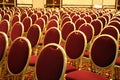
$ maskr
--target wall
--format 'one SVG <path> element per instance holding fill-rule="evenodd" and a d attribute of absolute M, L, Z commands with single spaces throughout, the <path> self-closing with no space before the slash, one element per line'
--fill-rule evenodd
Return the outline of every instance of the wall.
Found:
<path fill-rule="evenodd" d="M 45 4 L 44 0 L 33 0 L 33 8 L 44 8 L 44 4 Z"/>

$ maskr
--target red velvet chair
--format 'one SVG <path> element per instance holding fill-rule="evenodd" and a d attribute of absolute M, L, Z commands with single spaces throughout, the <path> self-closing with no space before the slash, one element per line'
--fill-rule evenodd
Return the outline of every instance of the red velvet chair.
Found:
<path fill-rule="evenodd" d="M 80 18 L 75 21 L 75 26 L 78 31 L 78 29 L 83 23 L 86 23 L 86 20 L 84 18 Z"/>
<path fill-rule="evenodd" d="M 31 17 L 25 17 L 22 21 L 22 22 L 24 26 L 24 32 L 26 33 L 31 25 L 32 25 L 32 21 Z"/>
<path fill-rule="evenodd" d="M 61 37 L 62 39 L 61 34 L 61 32 L 58 28 L 54 27 L 52 27 L 48 29 L 44 37 L 43 42 L 43 46 L 44 46 L 49 43 L 53 43 L 60 44 L 61 42 Z"/>
<path fill-rule="evenodd" d="M 108 80 L 113 79 L 113 74 L 115 62 L 118 55 L 118 46 L 115 39 L 112 36 L 104 34 L 102 35 L 100 35 L 96 37 L 91 45 L 90 50 L 90 59 L 91 63 L 93 63 L 94 68 L 94 72 L 89 71 L 85 70 L 79 70 L 73 71 L 69 73 L 67 73 L 65 77 L 66 79 L 67 80 Z M 111 74 L 107 76 L 106 73 L 107 75 L 107 69 L 110 73 L 111 71 Z"/>
<path fill-rule="evenodd" d="M 7 35 L 10 29 L 10 24 L 8 20 L 5 19 L 1 21 L 0 24 L 0 31 L 5 32 Z"/>
<path fill-rule="evenodd" d="M 36 23 L 35 22 L 38 18 L 37 14 L 35 13 L 30 16 L 32 20 L 32 24 Z"/>
<path fill-rule="evenodd" d="M 68 36 L 66 40 L 65 45 L 64 47 L 68 58 L 68 61 L 66 62 L 68 62 L 66 70 L 66 73 L 68 73 L 78 69 L 82 66 L 79 65 L 82 63 L 82 58 L 86 48 L 87 44 L 87 40 L 85 35 L 82 31 L 74 30 L 76 31 L 72 31 Z"/>
<path fill-rule="evenodd" d="M 22 36 L 24 32 L 24 27 L 22 23 L 23 22 L 18 22 L 20 21 L 16 22 L 13 26 L 11 30 L 10 37 L 11 42 L 12 41 L 16 39 L 18 37 Z"/>
<path fill-rule="evenodd" d="M 63 48 L 59 45 L 54 43 L 50 43 L 50 44 L 45 45 L 42 49 L 38 56 L 37 61 L 35 67 L 35 76 L 36 80 L 63 80 L 64 78 L 64 76 L 66 68 L 66 64 L 67 60 L 66 58 L 66 54 Z"/>
<path fill-rule="evenodd" d="M 92 27 L 93 25 L 94 31 L 94 36 L 95 36 L 99 35 L 103 27 L 103 26 L 102 22 L 98 19 L 94 19 L 91 23 Z"/>
<path fill-rule="evenodd" d="M 63 27 L 61 29 L 62 38 L 63 42 L 65 41 L 70 32 L 74 31 L 75 30 L 76 30 L 75 24 L 71 21 L 66 21 L 68 22 L 64 23 Z"/>
<path fill-rule="evenodd" d="M 23 37 L 19 37 L 15 39 L 11 45 L 8 53 L 7 65 L 8 71 L 9 72 L 6 76 L 6 78 L 11 80 L 15 80 L 19 79 L 20 80 L 24 80 L 25 78 L 28 67 L 29 61 L 31 55 L 32 49 L 31 44 L 27 38 Z"/>
<path fill-rule="evenodd" d="M 0 32 L 0 76 L 3 77 L 5 76 L 5 72 L 7 68 L 6 65 L 7 67 L 6 63 L 7 57 L 6 59 L 7 54 L 8 44 L 9 44 L 7 35 L 3 32 Z"/>
<path fill-rule="evenodd" d="M 14 23 L 17 23 L 15 22 L 20 21 L 20 16 L 18 15 L 14 15 L 11 20 L 10 25 L 11 23 L 11 27 L 13 27 Z"/>

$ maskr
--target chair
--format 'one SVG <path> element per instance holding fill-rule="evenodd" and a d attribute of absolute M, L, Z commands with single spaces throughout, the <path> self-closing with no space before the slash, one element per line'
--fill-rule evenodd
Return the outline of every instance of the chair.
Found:
<path fill-rule="evenodd" d="M 84 23 L 86 23 L 86 20 L 84 18 L 80 18 L 75 21 L 76 30 L 78 30 L 79 27 Z"/>
<path fill-rule="evenodd" d="M 74 31 L 72 31 L 68 36 L 66 40 L 64 48 L 65 48 L 66 53 L 68 57 L 68 62 L 66 70 L 66 73 L 68 73 L 78 69 L 81 67 L 80 65 L 82 61 L 82 58 L 83 54 L 85 51 L 87 44 L 87 40 L 85 35 L 82 31 L 76 30 Z"/>
<path fill-rule="evenodd" d="M 35 22 L 38 18 L 37 14 L 33 13 L 35 14 L 33 14 L 30 16 L 32 20 L 32 24 L 36 23 Z"/>
<path fill-rule="evenodd" d="M 47 24 L 48 18 L 48 16 L 46 15 L 42 15 L 41 18 L 43 18 L 45 20 L 45 24 Z"/>
<path fill-rule="evenodd" d="M 63 18 L 63 20 L 61 22 L 61 29 L 64 24 L 65 23 L 68 21 L 72 21 L 73 20 L 69 17 L 67 17 Z"/>
<path fill-rule="evenodd" d="M 67 80 L 108 80 L 112 78 L 113 80 L 113 70 L 114 72 L 113 68 L 114 69 L 113 67 L 115 63 L 118 53 L 118 46 L 115 39 L 112 36 L 104 34 L 102 35 L 100 35 L 96 37 L 91 45 L 90 50 L 90 60 L 93 64 L 95 68 L 94 72 L 89 71 L 85 70 L 79 70 L 73 71 L 69 73 L 67 73 L 65 77 L 66 79 Z M 106 74 L 105 76 L 107 70 L 111 71 L 111 75 L 107 76 Z"/>
<path fill-rule="evenodd" d="M 24 32 L 26 33 L 31 25 L 32 25 L 32 21 L 31 17 L 25 17 L 22 21 L 22 22 L 24 26 Z"/>
<path fill-rule="evenodd" d="M 11 30 L 10 37 L 11 42 L 12 41 L 16 39 L 18 37 L 22 36 L 24 32 L 24 27 L 22 23 L 20 22 L 16 22 L 13 26 Z"/>
<path fill-rule="evenodd" d="M 61 29 L 62 39 L 64 43 L 66 39 L 70 32 L 74 31 L 75 30 L 76 30 L 75 24 L 71 21 L 69 21 L 65 23 Z"/>
<path fill-rule="evenodd" d="M 111 25 L 116 27 L 119 31 L 120 33 L 120 22 L 118 21 L 112 21 L 107 24 L 110 25 Z"/>
<path fill-rule="evenodd" d="M 72 18 L 73 23 L 75 23 L 78 18 L 79 20 L 80 16 L 76 14 L 77 15 L 73 15 Z"/>
<path fill-rule="evenodd" d="M 32 48 L 30 43 L 28 39 L 24 37 L 19 37 L 15 39 L 11 45 L 8 53 L 7 66 L 9 74 L 5 76 L 8 78 L 6 79 L 15 80 L 25 80 L 25 72 L 27 71 L 28 67 L 29 58 L 30 58 L 32 50 L 31 51 Z"/>
<path fill-rule="evenodd" d="M 94 34 L 94 30 L 93 26 L 89 23 L 85 23 L 83 24 L 77 29 L 81 31 L 86 35 L 87 39 L 87 43 L 90 43 L 92 41 Z"/>
<path fill-rule="evenodd" d="M 27 34 L 26 36 L 29 41 L 30 41 L 32 48 L 36 47 L 34 48 L 36 48 L 38 43 L 39 43 L 40 38 L 41 34 L 41 28 L 38 26 L 40 25 L 34 24 L 28 29 Z"/>
<path fill-rule="evenodd" d="M 13 27 L 14 23 L 17 23 L 15 22 L 20 21 L 20 16 L 18 15 L 14 15 L 12 18 L 11 22 L 9 23 L 11 23 L 11 27 Z"/>
<path fill-rule="evenodd" d="M 8 45 L 9 44 L 7 35 L 3 32 L 0 32 L 0 76 L 3 77 L 5 76 L 5 72 L 7 67 L 6 66 L 6 59 L 7 61 L 6 57 L 7 53 Z"/>
<path fill-rule="evenodd" d="M 45 31 L 46 32 L 49 28 L 54 27 L 58 27 L 59 29 L 59 24 L 57 20 L 53 19 L 51 20 L 46 24 Z"/>
<path fill-rule="evenodd" d="M 5 19 L 9 21 L 11 20 L 11 18 L 9 14 L 7 12 L 3 17 L 3 19 Z"/>
<path fill-rule="evenodd" d="M 107 27 L 103 28 L 100 34 L 108 34 L 114 37 L 118 43 L 119 45 L 119 32 L 117 28 L 113 26 L 109 25 L 111 26 L 105 26 Z"/>
<path fill-rule="evenodd" d="M 67 60 L 66 58 L 66 54 L 63 48 L 59 45 L 54 43 L 50 43 L 50 44 L 45 45 L 42 49 L 38 56 L 37 61 L 35 67 L 35 76 L 36 80 L 63 80 L 64 78 L 64 76 L 66 68 L 66 64 Z"/>
<path fill-rule="evenodd" d="M 55 19 L 55 20 L 59 21 L 59 20 L 58 16 L 54 14 L 54 15 L 51 16 L 49 20 Z"/>
<path fill-rule="evenodd" d="M 37 18 L 39 19 L 35 21 L 35 24 L 39 25 L 41 29 L 42 33 L 44 31 L 45 25 L 45 20 L 42 18 Z"/>
<path fill-rule="evenodd" d="M 0 31 L 5 32 L 7 34 L 9 32 L 10 28 L 10 24 L 8 20 L 3 19 L 0 23 Z"/>
<path fill-rule="evenodd" d="M 102 21 L 103 25 L 103 27 L 105 27 L 107 23 L 107 21 L 105 17 L 101 16 L 97 18 Z"/>
<path fill-rule="evenodd" d="M 62 36 L 61 35 L 61 31 L 56 27 L 52 27 L 47 30 L 43 40 L 43 44 L 44 46 L 49 43 L 53 43 L 60 44 Z M 52 35 L 52 36 L 51 37 L 51 35 Z"/>
<path fill-rule="evenodd" d="M 23 12 L 25 13 L 22 13 L 20 17 L 21 17 L 21 22 L 22 22 L 24 18 L 28 16 L 27 12 Z"/>
<path fill-rule="evenodd" d="M 94 36 L 95 36 L 99 35 L 103 27 L 103 26 L 102 22 L 98 19 L 94 19 L 91 23 L 92 27 L 93 25 L 94 31 Z"/>
<path fill-rule="evenodd" d="M 87 15 L 83 17 L 86 21 L 88 23 L 90 23 L 92 21 L 92 17 L 89 15 Z"/>

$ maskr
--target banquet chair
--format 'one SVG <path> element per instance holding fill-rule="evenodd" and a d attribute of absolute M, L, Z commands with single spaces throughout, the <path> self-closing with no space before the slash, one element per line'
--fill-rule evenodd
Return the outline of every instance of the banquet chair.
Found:
<path fill-rule="evenodd" d="M 29 41 L 30 41 L 32 48 L 32 55 L 37 55 L 38 48 L 38 44 L 40 40 L 41 34 L 41 28 L 38 26 L 40 25 L 34 24 L 31 26 L 30 27 L 27 32 L 26 36 Z"/>
<path fill-rule="evenodd" d="M 46 45 L 45 45 L 42 49 L 38 56 L 37 61 L 35 67 L 35 79 L 38 80 L 64 80 L 64 76 L 66 68 L 66 64 L 67 60 L 66 58 L 66 54 L 64 50 L 59 44 L 54 43 L 50 43 Z"/>
<path fill-rule="evenodd" d="M 93 72 L 85 70 L 80 69 L 80 70 L 73 71 L 69 73 L 67 73 L 65 77 L 66 79 L 67 80 L 108 80 L 113 79 L 114 68 L 113 68 L 115 64 L 116 59 L 118 55 L 118 46 L 115 39 L 111 36 L 106 34 L 101 34 L 103 35 L 100 35 L 96 37 L 91 45 L 90 50 L 90 60 L 93 64 L 94 68 L 94 71 Z M 110 75 L 106 75 L 110 72 L 111 72 Z"/>
<path fill-rule="evenodd" d="M 75 30 L 76 30 L 75 24 L 71 21 L 66 21 L 68 22 L 64 23 L 63 27 L 61 29 L 62 38 L 63 42 L 65 41 L 70 32 L 74 31 Z"/>
<path fill-rule="evenodd" d="M 104 27 L 101 32 L 100 34 L 108 34 L 114 37 L 118 44 L 119 44 L 119 32 L 117 28 L 113 26 L 109 25 L 109 26 Z"/>
<path fill-rule="evenodd" d="M 83 17 L 86 21 L 88 23 L 90 23 L 92 21 L 92 17 L 89 15 L 87 15 Z"/>
<path fill-rule="evenodd" d="M 45 20 L 45 24 L 47 24 L 48 20 L 48 16 L 46 15 L 42 15 L 41 18 L 43 18 Z"/>
<path fill-rule="evenodd" d="M 94 37 L 100 34 L 101 30 L 102 30 L 103 26 L 102 22 L 98 19 L 94 19 L 90 24 L 93 26 L 94 30 Z"/>
<path fill-rule="evenodd" d="M 8 43 L 8 38 L 6 34 L 6 33 L 0 31 L 0 77 L 4 77 L 5 76 L 5 72 L 7 68 L 6 62 L 7 58 L 6 60 L 8 46 L 9 42 Z"/>
<path fill-rule="evenodd" d="M 120 33 L 120 22 L 118 21 L 111 21 L 107 24 L 110 25 L 115 26 L 119 31 Z"/>
<path fill-rule="evenodd" d="M 26 75 L 27 77 L 26 73 L 28 68 L 29 61 L 31 54 L 32 50 L 31 49 L 31 44 L 27 38 L 23 37 L 19 37 L 15 39 L 11 45 L 9 50 L 8 53 L 7 65 L 8 73 L 5 77 L 6 78 L 8 79 L 6 80 L 25 80 L 26 77 L 27 79 Z"/>
<path fill-rule="evenodd" d="M 15 22 L 16 23 L 18 21 L 20 21 L 20 16 L 18 15 L 13 15 L 13 17 L 11 17 L 11 22 L 10 20 L 11 28 L 12 28 Z"/>
<path fill-rule="evenodd" d="M 41 29 L 42 33 L 44 31 L 45 25 L 45 20 L 42 18 L 37 18 L 39 19 L 35 21 L 35 24 L 39 25 Z"/>
<path fill-rule="evenodd" d="M 80 18 L 76 20 L 75 23 L 76 30 L 78 30 L 79 27 L 84 23 L 86 23 L 86 20 L 84 18 Z"/>
<path fill-rule="evenodd" d="M 24 18 L 28 16 L 27 12 L 25 12 L 21 14 L 20 19 L 21 17 L 21 22 L 22 22 Z"/>
<path fill-rule="evenodd" d="M 5 32 L 7 35 L 10 29 L 10 24 L 8 20 L 3 19 L 0 23 L 0 31 Z"/>
<path fill-rule="evenodd" d="M 61 42 L 61 37 L 62 39 L 61 32 L 59 29 L 60 28 L 55 27 L 52 27 L 47 30 L 43 40 L 43 46 L 47 45 L 45 44 L 53 43 L 60 44 Z"/>
<path fill-rule="evenodd" d="M 11 20 L 11 16 L 7 13 L 3 16 L 3 19 L 5 19 L 9 21 Z"/>
<path fill-rule="evenodd" d="M 71 21 L 73 20 L 69 17 L 66 17 L 62 19 L 60 24 L 60 28 L 62 28 L 63 24 L 67 22 L 67 21 Z"/>
<path fill-rule="evenodd" d="M 17 38 L 18 37 L 22 36 L 24 32 L 24 27 L 22 23 L 23 22 L 19 22 L 19 21 L 15 23 L 12 28 L 10 34 L 10 45 L 11 43 L 11 42 Z"/>
<path fill-rule="evenodd" d="M 31 25 L 32 25 L 32 21 L 31 17 L 27 16 L 29 17 L 25 17 L 22 21 L 22 22 L 24 26 L 24 32 L 25 34 L 23 35 L 26 35 L 26 33 Z"/>
<path fill-rule="evenodd" d="M 35 13 L 34 13 L 30 16 L 32 20 L 32 23 L 33 25 L 38 18 L 37 14 Z"/>
<path fill-rule="evenodd" d="M 74 15 L 71 17 L 74 24 L 76 21 L 76 20 L 80 18 L 80 16 L 76 14 L 77 15 Z"/>
<path fill-rule="evenodd" d="M 81 63 L 84 63 L 83 66 L 84 69 L 86 69 L 90 70 L 91 68 L 91 64 L 89 58 L 89 53 L 90 55 L 89 49 L 94 37 L 94 30 L 93 26 L 89 23 L 85 23 L 83 24 L 77 29 L 83 32 L 86 36 L 87 40 L 87 45 L 83 58 L 83 62 Z M 85 68 L 85 66 L 86 66 L 86 67 Z"/>
<path fill-rule="evenodd" d="M 81 65 L 83 53 L 84 53 L 87 45 L 87 40 L 85 35 L 82 31 L 76 30 L 74 31 L 72 31 L 68 36 L 66 40 L 64 48 L 66 52 L 67 56 L 67 60 L 69 60 L 67 62 L 66 73 L 68 73 L 78 69 L 82 66 L 79 65 Z"/>
<path fill-rule="evenodd" d="M 57 20 L 53 19 L 52 19 L 49 21 L 48 22 L 46 25 L 45 30 L 45 34 L 47 30 L 52 27 L 58 27 L 59 29 L 59 24 Z"/>
<path fill-rule="evenodd" d="M 107 21 L 105 17 L 102 16 L 98 17 L 99 21 L 100 19 L 103 25 L 103 27 L 105 27 L 107 23 Z"/>

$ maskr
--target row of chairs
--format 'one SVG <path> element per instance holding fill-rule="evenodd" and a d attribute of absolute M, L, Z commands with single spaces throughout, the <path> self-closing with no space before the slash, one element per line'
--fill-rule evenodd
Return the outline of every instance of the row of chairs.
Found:
<path fill-rule="evenodd" d="M 85 33 L 86 32 L 87 34 L 86 29 L 91 28 L 87 26 L 91 26 L 89 23 L 86 23 L 83 25 L 84 27 L 79 30 Z M 70 26 L 70 25 L 75 25 L 72 22 L 66 22 L 71 24 L 63 24 L 66 25 L 66 30 L 65 31 L 67 30 L 68 31 L 68 25 Z M 66 40 L 65 41 L 68 42 L 66 41 L 67 40 L 67 38 L 70 32 L 72 32 L 71 30 L 67 35 L 67 36 L 66 35 L 63 35 L 63 36 L 66 36 Z M 45 36 L 47 35 L 47 33 L 45 33 Z M 32 37 L 32 39 L 35 39 Z M 49 40 L 46 38 L 46 40 Z M 74 32 L 75 30 L 73 30 Z M 49 33 L 48 35 L 50 35 Z M 66 45 L 63 45 L 66 46 Z M 58 41 L 58 42 L 60 42 Z M 70 28 L 70 27 L 69 27 Z M 88 28 L 87 27 L 88 27 Z M 57 28 L 58 29 L 58 28 Z M 90 29 L 91 30 L 91 29 Z M 54 30 L 53 30 L 54 31 Z M 84 31 L 85 31 L 85 32 Z M 92 31 L 91 32 L 92 32 Z M 53 35 L 53 34 L 52 34 Z M 89 35 L 88 35 L 89 36 Z M 50 37 L 50 36 L 49 36 Z M 54 38 L 53 38 L 54 39 Z M 75 38 L 74 38 L 75 39 Z M 61 39 L 60 39 L 61 40 Z M 92 39 L 91 39 L 92 40 Z M 88 40 L 87 40 L 88 41 Z M 49 41 L 48 41 L 49 42 Z M 91 45 L 91 44 L 90 44 Z"/>

